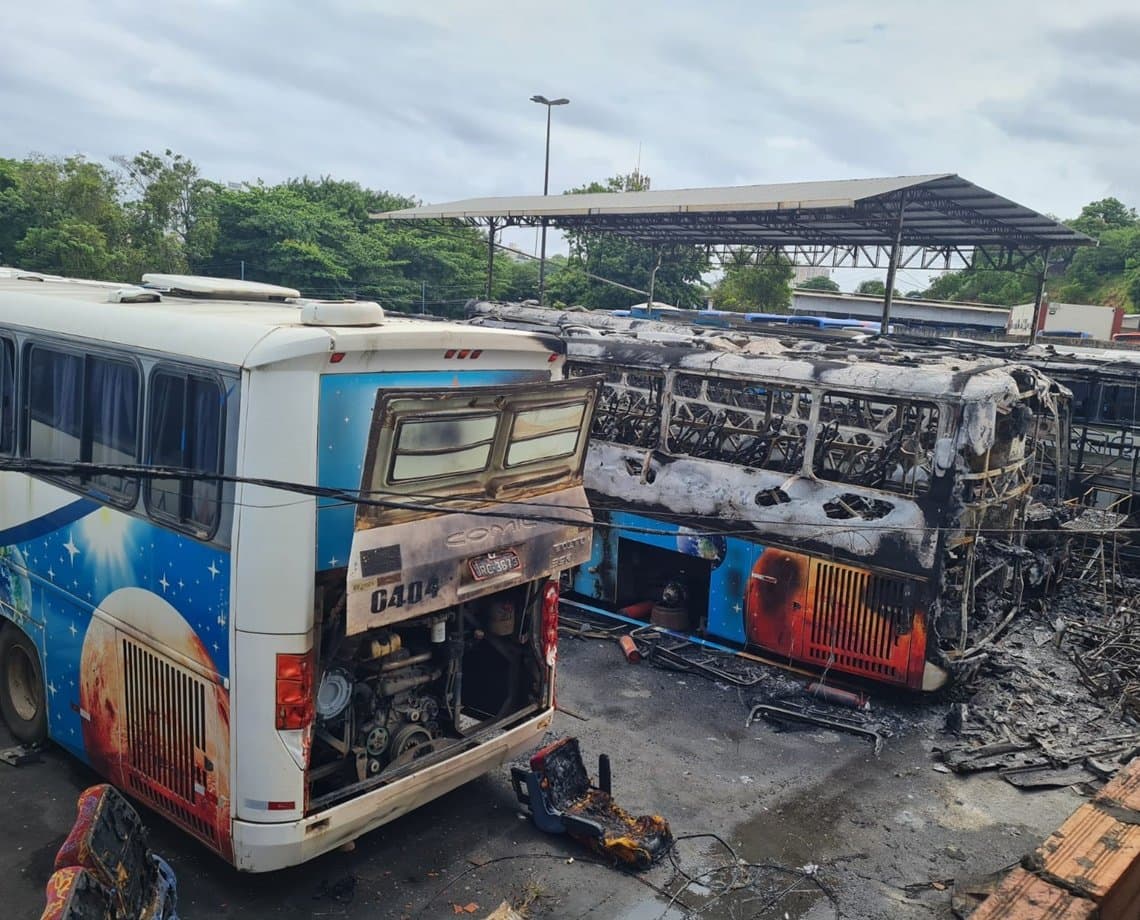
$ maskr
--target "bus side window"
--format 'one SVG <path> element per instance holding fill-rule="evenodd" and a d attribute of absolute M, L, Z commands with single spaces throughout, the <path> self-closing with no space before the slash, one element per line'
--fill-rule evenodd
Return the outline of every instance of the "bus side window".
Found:
<path fill-rule="evenodd" d="M 14 360 L 15 354 L 14 345 L 9 339 L 0 339 L 0 454 L 13 454 L 15 437 L 15 375 Z"/>
<path fill-rule="evenodd" d="M 35 459 L 120 466 L 136 464 L 138 456 L 138 418 L 140 387 L 138 369 L 128 362 L 89 354 L 85 356 L 33 345 L 28 352 L 28 419 L 27 446 L 28 456 Z M 93 486 L 118 505 L 133 505 L 137 497 L 138 479 L 112 472 L 75 473 L 58 477 L 77 487 Z"/>
<path fill-rule="evenodd" d="M 221 473 L 222 445 L 223 392 L 219 383 L 212 379 L 176 371 L 159 369 L 152 373 L 149 392 L 148 463 L 153 466 L 174 468 L 209 474 Z M 168 522 L 204 538 L 212 537 L 220 520 L 221 482 L 216 479 L 191 476 L 154 479 L 148 481 L 146 489 L 146 506 L 152 517 Z"/>
<path fill-rule="evenodd" d="M 1079 422 L 1086 422 L 1095 416 L 1095 400 L 1092 396 L 1093 385 L 1089 381 L 1078 379 L 1071 379 L 1061 378 L 1063 383 L 1072 391 L 1071 411 L 1073 420 Z"/>

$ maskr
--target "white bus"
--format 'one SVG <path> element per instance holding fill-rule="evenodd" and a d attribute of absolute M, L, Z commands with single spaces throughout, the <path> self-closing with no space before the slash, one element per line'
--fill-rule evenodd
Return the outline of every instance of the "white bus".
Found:
<path fill-rule="evenodd" d="M 220 279 L 148 274 L 141 286 L 81 282 L 0 268 L 0 714 L 22 742 L 51 739 L 245 871 L 268 871 L 303 862 L 387 822 L 534 747 L 552 722 L 559 572 L 590 558 L 592 521 L 580 481 L 598 381 L 562 380 L 565 347 L 553 337 L 387 317 L 376 303 L 308 301 L 289 288 Z"/>

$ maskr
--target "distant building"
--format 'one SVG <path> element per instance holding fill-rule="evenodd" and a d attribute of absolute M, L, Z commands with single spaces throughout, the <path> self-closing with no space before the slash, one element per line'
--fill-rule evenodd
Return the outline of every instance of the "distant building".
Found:
<path fill-rule="evenodd" d="M 957 330 L 1003 335 L 1007 327 L 1010 311 L 1007 307 L 905 298 L 893 299 L 891 315 L 892 326 L 900 331 Z M 880 320 L 882 312 L 882 298 L 878 296 L 815 291 L 795 290 L 791 312 L 798 314 L 846 319 Z"/>
<path fill-rule="evenodd" d="M 793 287 L 801 284 L 813 278 L 822 276 L 831 279 L 832 269 L 824 267 L 801 266 L 795 266 L 792 282 Z"/>
<path fill-rule="evenodd" d="M 1047 301 L 1043 306 L 1039 327 L 1041 332 L 1059 335 L 1068 332 L 1073 333 L 1073 338 L 1087 337 L 1107 342 L 1124 327 L 1124 311 L 1118 307 L 1087 304 L 1055 303 Z M 1034 303 L 1013 306 L 1009 312 L 1008 335 L 1018 337 L 1028 337 L 1032 324 Z"/>

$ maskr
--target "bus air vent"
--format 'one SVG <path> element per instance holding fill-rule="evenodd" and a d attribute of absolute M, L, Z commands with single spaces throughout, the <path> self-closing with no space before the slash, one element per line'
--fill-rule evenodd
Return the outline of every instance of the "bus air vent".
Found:
<path fill-rule="evenodd" d="M 294 302 L 301 307 L 301 321 L 303 325 L 324 326 L 370 326 L 380 324 L 384 318 L 384 312 L 379 304 L 371 301 L 322 301 L 301 299 Z"/>
<path fill-rule="evenodd" d="M 914 610 L 907 581 L 876 574 L 848 566 L 813 559 L 813 601 L 805 650 L 809 659 L 837 669 L 891 682 L 907 681 L 913 633 L 911 629 Z"/>
<path fill-rule="evenodd" d="M 281 286 L 242 280 L 202 276 L 147 273 L 142 276 L 142 286 L 176 296 L 221 300 L 284 302 L 291 298 L 300 298 L 300 292 L 295 289 Z"/>
<path fill-rule="evenodd" d="M 137 642 L 124 638 L 122 642 L 126 733 L 128 757 L 124 770 L 131 792 L 209 842 L 214 842 L 212 823 L 208 818 L 217 806 L 207 801 L 206 720 L 207 683 L 189 671 L 155 654 Z"/>

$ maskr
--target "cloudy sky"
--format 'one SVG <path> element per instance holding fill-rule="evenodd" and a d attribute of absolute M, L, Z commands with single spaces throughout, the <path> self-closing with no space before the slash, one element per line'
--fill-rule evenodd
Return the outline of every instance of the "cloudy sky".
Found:
<path fill-rule="evenodd" d="M 148 0 L 37 0 L 6 5 L 0 39 L 0 156 L 84 154 L 93 158 L 167 147 L 192 157 L 211 178 L 231 180 L 329 174 L 435 202 L 480 195 L 541 191 L 545 109 L 528 101 L 535 92 L 572 101 L 554 112 L 551 191 L 641 167 L 660 188 L 953 171 L 1037 210 L 1073 217 L 1085 202 L 1111 195 L 1140 206 L 1140 9 L 1134 0 L 824 0 L 783 3 L 742 0 L 574 0 L 557 4 L 508 0 L 211 0 L 159 3 Z"/>

